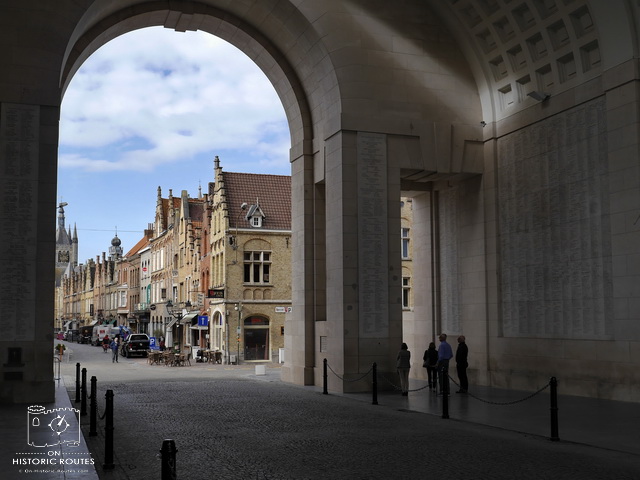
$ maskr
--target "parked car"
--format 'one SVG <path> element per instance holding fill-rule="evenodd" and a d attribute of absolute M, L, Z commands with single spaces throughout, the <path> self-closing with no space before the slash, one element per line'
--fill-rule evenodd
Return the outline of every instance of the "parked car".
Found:
<path fill-rule="evenodd" d="M 122 342 L 121 349 L 121 355 L 124 357 L 130 357 L 134 355 L 140 355 L 146 357 L 148 353 L 150 346 L 150 340 L 147 334 L 132 333 Z"/>

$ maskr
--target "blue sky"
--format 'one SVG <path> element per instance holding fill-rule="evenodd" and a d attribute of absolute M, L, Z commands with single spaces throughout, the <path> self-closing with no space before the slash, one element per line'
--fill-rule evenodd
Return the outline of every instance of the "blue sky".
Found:
<path fill-rule="evenodd" d="M 58 180 L 58 202 L 67 202 L 65 209 L 66 225 L 78 228 L 80 264 L 107 251 L 116 229 L 125 253 L 141 238 L 143 230 L 154 220 L 157 186 L 161 187 L 164 198 L 170 189 L 178 196 L 183 189 L 196 198 L 200 184 L 204 193 L 209 182 L 213 181 L 213 159 L 217 154 L 225 171 L 279 174 L 290 174 L 289 153 L 290 139 L 283 107 L 272 86 L 256 65 L 238 49 L 218 38 L 202 32 L 179 33 L 158 26 L 129 33 L 113 40 L 93 54 L 76 73 L 65 93 L 61 111 Z"/>

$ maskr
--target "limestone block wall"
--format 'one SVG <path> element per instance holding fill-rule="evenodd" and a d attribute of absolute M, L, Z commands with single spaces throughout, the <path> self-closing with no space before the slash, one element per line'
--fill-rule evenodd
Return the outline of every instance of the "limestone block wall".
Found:
<path fill-rule="evenodd" d="M 638 364 L 640 344 L 640 326 L 638 310 L 640 291 L 640 227 L 636 221 L 640 195 L 637 122 L 638 101 L 636 81 L 610 89 L 608 93 L 548 116 L 536 123 L 499 138 L 496 143 L 495 193 L 497 220 L 496 296 L 498 308 L 491 313 L 496 317 L 489 337 L 488 366 L 491 384 L 510 388 L 533 389 L 544 385 L 552 375 L 558 377 L 564 393 L 632 401 L 640 399 Z M 619 83 L 621 76 L 619 71 L 610 81 Z"/>

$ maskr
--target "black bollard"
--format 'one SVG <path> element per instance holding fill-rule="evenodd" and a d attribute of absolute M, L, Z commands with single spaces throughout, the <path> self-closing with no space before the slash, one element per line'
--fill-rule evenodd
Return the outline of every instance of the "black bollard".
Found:
<path fill-rule="evenodd" d="M 91 391 L 90 414 L 90 427 L 89 436 L 97 436 L 97 397 L 96 399 L 97 391 L 97 380 L 96 376 L 91 376 Z"/>
<path fill-rule="evenodd" d="M 327 386 L 328 380 L 328 374 L 327 369 L 328 363 L 327 365 L 327 361 L 326 357 L 323 361 L 323 394 L 328 394 L 328 384 Z"/>
<path fill-rule="evenodd" d="M 87 416 L 87 388 L 86 381 L 87 369 L 82 367 L 81 393 L 81 409 L 80 416 Z"/>
<path fill-rule="evenodd" d="M 161 455 L 161 480 L 177 480 L 176 471 L 176 455 L 177 451 L 174 440 L 170 439 L 165 439 L 163 442 L 162 447 L 160 451 Z"/>
<path fill-rule="evenodd" d="M 557 387 L 557 380 L 555 377 L 551 377 L 550 382 L 550 403 L 551 425 L 551 435 L 550 440 L 555 441 L 559 441 L 558 422 L 558 410 Z"/>
<path fill-rule="evenodd" d="M 81 399 L 80 394 L 80 370 L 81 364 L 77 362 L 76 367 L 76 394 L 75 401 L 76 403 L 80 402 Z"/>
<path fill-rule="evenodd" d="M 444 369 L 442 377 L 442 384 L 441 386 L 443 394 L 443 412 L 441 418 L 445 419 L 449 418 L 448 406 L 449 390 L 449 384 L 448 369 Z"/>
<path fill-rule="evenodd" d="M 105 397 L 106 398 L 105 415 L 105 454 L 103 468 L 105 470 L 111 470 L 114 468 L 113 457 L 113 429 L 114 431 L 113 422 L 113 390 L 107 390 Z"/>
<path fill-rule="evenodd" d="M 377 394 L 377 364 L 378 363 L 374 362 L 372 368 L 373 382 L 372 380 L 373 396 L 372 404 L 374 405 L 378 405 Z"/>

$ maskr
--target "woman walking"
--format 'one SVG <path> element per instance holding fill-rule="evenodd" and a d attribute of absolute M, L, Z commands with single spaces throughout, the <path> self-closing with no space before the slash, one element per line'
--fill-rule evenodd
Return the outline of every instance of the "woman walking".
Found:
<path fill-rule="evenodd" d="M 410 358 L 411 354 L 406 343 L 402 343 L 401 348 L 397 356 L 397 369 L 400 379 L 401 388 L 403 396 L 407 396 L 408 392 L 409 380 L 408 380 L 410 368 Z"/>

